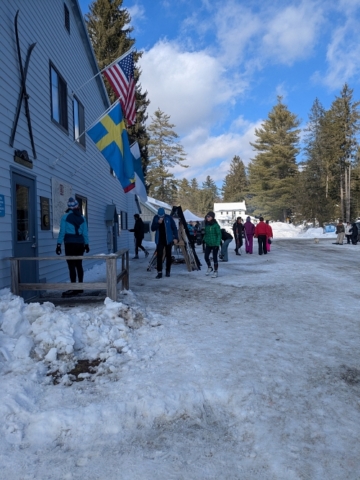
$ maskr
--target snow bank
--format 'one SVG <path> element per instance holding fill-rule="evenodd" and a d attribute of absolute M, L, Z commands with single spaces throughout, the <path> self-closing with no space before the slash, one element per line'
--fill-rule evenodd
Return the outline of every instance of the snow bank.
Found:
<path fill-rule="evenodd" d="M 35 372 L 39 382 L 49 383 L 53 380 L 51 374 L 56 372 L 60 382 L 64 380 L 68 385 L 73 379 L 66 374 L 81 360 L 85 359 L 91 361 L 97 359 L 102 360 L 93 377 L 94 382 L 105 373 L 111 375 L 124 361 L 124 353 L 130 353 L 129 340 L 129 332 L 142 326 L 146 321 L 141 311 L 137 308 L 131 308 L 121 303 L 114 302 L 107 298 L 103 306 L 86 310 L 76 309 L 68 311 L 59 309 L 49 302 L 40 305 L 39 303 L 26 304 L 21 297 L 13 296 L 8 289 L 2 289 L 0 293 L 0 374 L 5 372 L 15 374 L 26 370 Z"/>
<path fill-rule="evenodd" d="M 275 240 L 282 238 L 294 238 L 298 239 L 305 238 L 303 239 L 320 238 L 336 238 L 336 233 L 323 233 L 323 228 L 310 228 L 306 230 L 301 226 L 295 226 L 292 224 L 288 224 L 281 222 L 275 222 L 270 224 L 272 228 Z"/>

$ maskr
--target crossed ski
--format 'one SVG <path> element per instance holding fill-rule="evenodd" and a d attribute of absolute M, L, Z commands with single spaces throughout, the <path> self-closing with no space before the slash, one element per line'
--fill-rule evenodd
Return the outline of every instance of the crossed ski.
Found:
<path fill-rule="evenodd" d="M 14 124 L 12 130 L 10 140 L 10 146 L 13 147 L 16 131 L 20 114 L 22 102 L 24 99 L 25 113 L 27 120 L 29 133 L 32 149 L 34 159 L 37 159 L 36 154 L 34 140 L 32 130 L 30 114 L 29 103 L 29 96 L 26 89 L 26 80 L 30 58 L 32 52 L 36 44 L 36 42 L 30 45 L 28 49 L 24 66 L 23 66 L 19 39 L 18 28 L 18 21 L 19 9 L 16 14 L 14 22 L 15 26 L 15 30 L 17 50 L 21 77 L 21 86 L 17 106 Z"/>

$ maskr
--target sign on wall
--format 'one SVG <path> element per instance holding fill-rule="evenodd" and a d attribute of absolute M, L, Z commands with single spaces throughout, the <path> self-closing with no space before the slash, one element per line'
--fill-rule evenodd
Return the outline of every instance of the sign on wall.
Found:
<path fill-rule="evenodd" d="M 50 230 L 50 200 L 49 198 L 40 196 L 40 202 L 41 222 L 41 229 L 44 230 Z"/>
<path fill-rule="evenodd" d="M 53 237 L 57 236 L 59 232 L 61 218 L 64 214 L 67 209 L 67 204 L 68 200 L 72 195 L 72 185 L 69 184 L 55 177 L 52 177 L 52 195 L 53 217 Z"/>

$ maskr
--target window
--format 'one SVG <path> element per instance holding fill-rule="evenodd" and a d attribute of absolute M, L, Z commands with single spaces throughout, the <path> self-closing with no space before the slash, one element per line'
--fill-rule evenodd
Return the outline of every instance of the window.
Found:
<path fill-rule="evenodd" d="M 55 66 L 50 65 L 51 98 L 51 116 L 52 120 L 68 132 L 68 123 L 67 100 L 67 84 L 54 67 Z"/>
<path fill-rule="evenodd" d="M 75 96 L 73 102 L 73 114 L 74 136 L 74 140 L 80 145 L 85 146 L 85 115 L 83 106 Z"/>
<path fill-rule="evenodd" d="M 66 30 L 70 33 L 70 15 L 69 10 L 64 2 L 64 22 Z"/>
<path fill-rule="evenodd" d="M 87 198 L 76 194 L 75 197 L 79 204 L 79 208 L 81 212 L 81 213 L 86 219 L 88 224 L 88 217 L 87 202 Z"/>
<path fill-rule="evenodd" d="M 128 223 L 127 212 L 123 211 L 121 211 L 121 229 L 123 230 L 127 230 L 128 228 Z"/>

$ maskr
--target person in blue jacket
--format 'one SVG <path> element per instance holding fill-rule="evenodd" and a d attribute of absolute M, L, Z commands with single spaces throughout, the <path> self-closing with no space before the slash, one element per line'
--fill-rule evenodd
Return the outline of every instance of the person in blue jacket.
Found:
<path fill-rule="evenodd" d="M 89 253 L 90 250 L 89 243 L 87 223 L 85 217 L 81 214 L 77 200 L 72 197 L 70 197 L 67 204 L 68 208 L 63 216 L 62 216 L 60 224 L 60 231 L 58 237 L 56 251 L 57 256 L 61 254 L 61 245 L 64 241 L 66 256 L 83 256 L 84 252 Z M 76 283 L 76 279 L 78 276 L 78 282 L 81 283 L 83 282 L 84 273 L 82 265 L 82 260 L 67 260 L 70 278 L 71 283 Z M 83 290 L 68 290 L 61 295 L 65 297 L 73 296 L 83 292 Z"/>
<path fill-rule="evenodd" d="M 178 231 L 174 219 L 170 215 L 166 214 L 164 208 L 159 208 L 157 215 L 154 216 L 151 227 L 151 230 L 156 232 L 155 237 L 157 260 L 157 274 L 156 278 L 158 279 L 162 278 L 163 252 L 165 248 L 166 262 L 166 277 L 170 277 L 171 263 L 171 252 L 173 243 L 178 244 Z"/>

